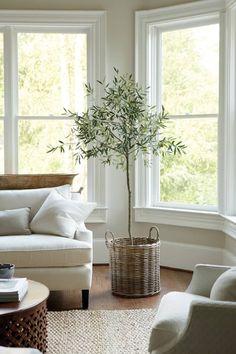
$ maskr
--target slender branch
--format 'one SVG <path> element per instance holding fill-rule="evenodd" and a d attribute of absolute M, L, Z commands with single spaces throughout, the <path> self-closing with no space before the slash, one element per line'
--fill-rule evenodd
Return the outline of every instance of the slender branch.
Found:
<path fill-rule="evenodd" d="M 132 231 L 132 195 L 130 183 L 130 165 L 129 156 L 129 152 L 127 152 L 126 157 L 126 176 L 127 180 L 128 198 L 128 234 L 131 241 L 133 244 Z"/>
<path fill-rule="evenodd" d="M 120 142 L 123 143 L 123 140 L 121 139 L 115 134 L 114 133 L 110 128 L 111 127 L 108 127 L 110 134 L 116 139 Z"/>

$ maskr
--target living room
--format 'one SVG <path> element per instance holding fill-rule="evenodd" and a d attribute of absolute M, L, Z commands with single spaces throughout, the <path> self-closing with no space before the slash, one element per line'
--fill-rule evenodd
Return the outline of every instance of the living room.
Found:
<path fill-rule="evenodd" d="M 224 266 L 236 266 L 236 255 L 235 154 L 235 48 L 236 2 L 219 0 L 89 0 L 40 0 L 0 0 L 0 174 L 77 174 L 75 190 L 82 188 L 81 197 L 82 201 L 96 202 L 96 206 L 86 221 L 86 227 L 93 232 L 93 276 L 88 312 L 104 310 L 117 311 L 132 309 L 141 310 L 145 325 L 153 319 L 147 310 L 156 308 L 165 294 L 171 291 L 184 291 L 189 285 L 196 264 L 210 264 Z M 127 177 L 123 170 L 108 164 L 104 167 L 99 161 L 90 159 L 78 168 L 71 153 L 48 153 L 49 146 L 55 146 L 69 134 L 72 119 L 63 114 L 63 108 L 81 113 L 86 107 L 84 83 L 90 83 L 95 89 L 96 95 L 102 97 L 102 91 L 97 86 L 96 79 L 112 83 L 115 75 L 114 67 L 122 74 L 132 74 L 142 88 L 148 87 L 149 103 L 161 110 L 162 103 L 169 114 L 171 122 L 177 122 L 171 133 L 187 146 L 183 157 L 177 157 L 171 168 L 169 162 L 162 164 L 154 157 L 150 157 L 151 164 L 147 169 L 139 157 L 134 161 L 130 170 L 130 178 L 132 190 L 132 225 L 133 235 L 148 237 L 150 226 L 158 227 L 160 239 L 161 292 L 157 295 L 139 298 L 124 298 L 112 294 L 110 278 L 109 261 L 110 250 L 105 243 L 105 234 L 109 229 L 115 237 L 126 237 L 128 229 Z M 73 292 L 51 293 L 48 301 L 49 315 L 80 307 L 81 295 Z M 68 353 L 90 353 L 89 348 L 68 349 Z M 77 35 L 80 40 L 74 55 L 70 45 Z M 105 351 L 104 347 L 97 353 L 115 352 L 113 346 Z M 144 342 L 148 341 L 151 330 L 149 326 Z M 117 353 L 128 353 L 129 347 L 121 349 Z M 133 352 L 142 353 L 138 343 Z M 58 354 L 65 353 L 67 349 L 63 345 Z M 61 56 L 63 46 L 67 46 L 67 51 Z M 58 336 L 54 340 L 54 351 L 57 345 Z M 78 67 L 73 63 L 77 60 L 81 60 Z M 59 61 L 60 71 L 56 72 L 56 66 Z M 135 336 L 128 341 L 139 341 Z M 54 38 L 62 34 L 59 42 Z M 190 47 L 194 39 L 196 47 Z M 137 327 L 143 334 L 145 329 Z M 46 61 L 40 63 L 40 56 Z M 73 339 L 67 339 L 67 344 Z"/>

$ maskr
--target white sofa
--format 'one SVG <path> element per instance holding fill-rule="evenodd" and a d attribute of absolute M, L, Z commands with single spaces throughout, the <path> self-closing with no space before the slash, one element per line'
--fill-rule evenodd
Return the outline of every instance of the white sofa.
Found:
<path fill-rule="evenodd" d="M 44 211 L 45 223 L 41 221 L 41 227 L 44 233 L 36 232 L 31 233 L 31 226 L 34 219 L 42 209 L 49 197 L 54 192 L 58 194 L 58 199 L 54 203 L 56 207 L 65 203 L 75 203 L 76 207 L 84 204 L 77 201 L 71 201 L 70 185 L 66 185 L 54 188 L 46 188 L 15 190 L 0 190 L 0 263 L 11 263 L 16 265 L 15 276 L 23 277 L 44 283 L 51 290 L 61 290 L 76 289 L 82 291 L 82 308 L 88 308 L 89 294 L 92 278 L 92 232 L 86 229 L 83 219 L 75 220 L 65 210 L 57 221 L 62 229 L 66 232 L 68 225 L 70 233 L 75 226 L 76 221 L 77 228 L 73 236 L 65 237 L 56 235 L 57 231 L 53 235 L 44 231 L 51 228 L 50 222 L 51 218 L 50 209 Z M 24 225 L 27 220 L 27 213 L 29 213 L 29 227 Z M 22 215 L 16 220 L 15 217 L 18 212 Z M 8 225 L 13 232 L 9 234 Z M 36 223 L 35 230 L 40 229 Z M 4 234 L 6 228 L 8 232 Z M 76 218 L 76 212 L 77 208 L 74 213 Z"/>
<path fill-rule="evenodd" d="M 154 354 L 236 354 L 236 337 L 235 333 L 236 323 L 236 267 L 230 267 L 200 264 L 195 267 L 192 280 L 186 292 L 170 292 L 162 298 L 152 329 L 149 344 L 149 353 Z"/>

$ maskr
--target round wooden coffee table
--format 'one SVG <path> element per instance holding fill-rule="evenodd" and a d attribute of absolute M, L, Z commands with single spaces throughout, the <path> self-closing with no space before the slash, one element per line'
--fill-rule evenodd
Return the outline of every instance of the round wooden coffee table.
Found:
<path fill-rule="evenodd" d="M 13 303 L 0 303 L 0 345 L 8 347 L 29 347 L 38 349 L 42 352 L 46 352 L 47 344 L 47 299 L 49 295 L 49 289 L 41 283 L 29 280 L 28 292 L 21 302 Z"/>

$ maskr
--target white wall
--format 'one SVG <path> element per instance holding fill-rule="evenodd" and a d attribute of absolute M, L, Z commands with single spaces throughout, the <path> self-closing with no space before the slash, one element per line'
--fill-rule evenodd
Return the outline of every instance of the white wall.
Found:
<path fill-rule="evenodd" d="M 127 72 L 134 73 L 134 14 L 136 10 L 143 10 L 191 2 L 188 0 L 36 0 L 32 1 L 28 0 L 0 0 L 0 9 L 22 9 L 45 10 L 103 10 L 107 11 L 107 78 L 111 78 L 113 67 L 119 68 L 121 72 Z M 159 225 L 162 243 L 161 260 L 162 265 L 191 269 L 195 263 L 202 262 L 213 262 L 215 263 L 232 262 L 233 254 L 236 254 L 236 242 L 226 236 L 221 232 L 163 225 Z M 108 256 L 104 244 L 104 234 L 107 229 L 111 230 L 117 235 L 125 235 L 127 218 L 125 179 L 123 174 L 111 167 L 107 172 L 108 181 L 107 188 L 107 192 L 108 220 L 107 224 L 91 224 L 87 226 L 94 231 L 95 245 L 95 261 L 100 262 L 107 262 Z M 146 235 L 151 225 L 147 224 L 136 223 L 134 225 L 137 235 Z M 224 246 L 226 248 L 227 256 L 225 256 Z"/>

